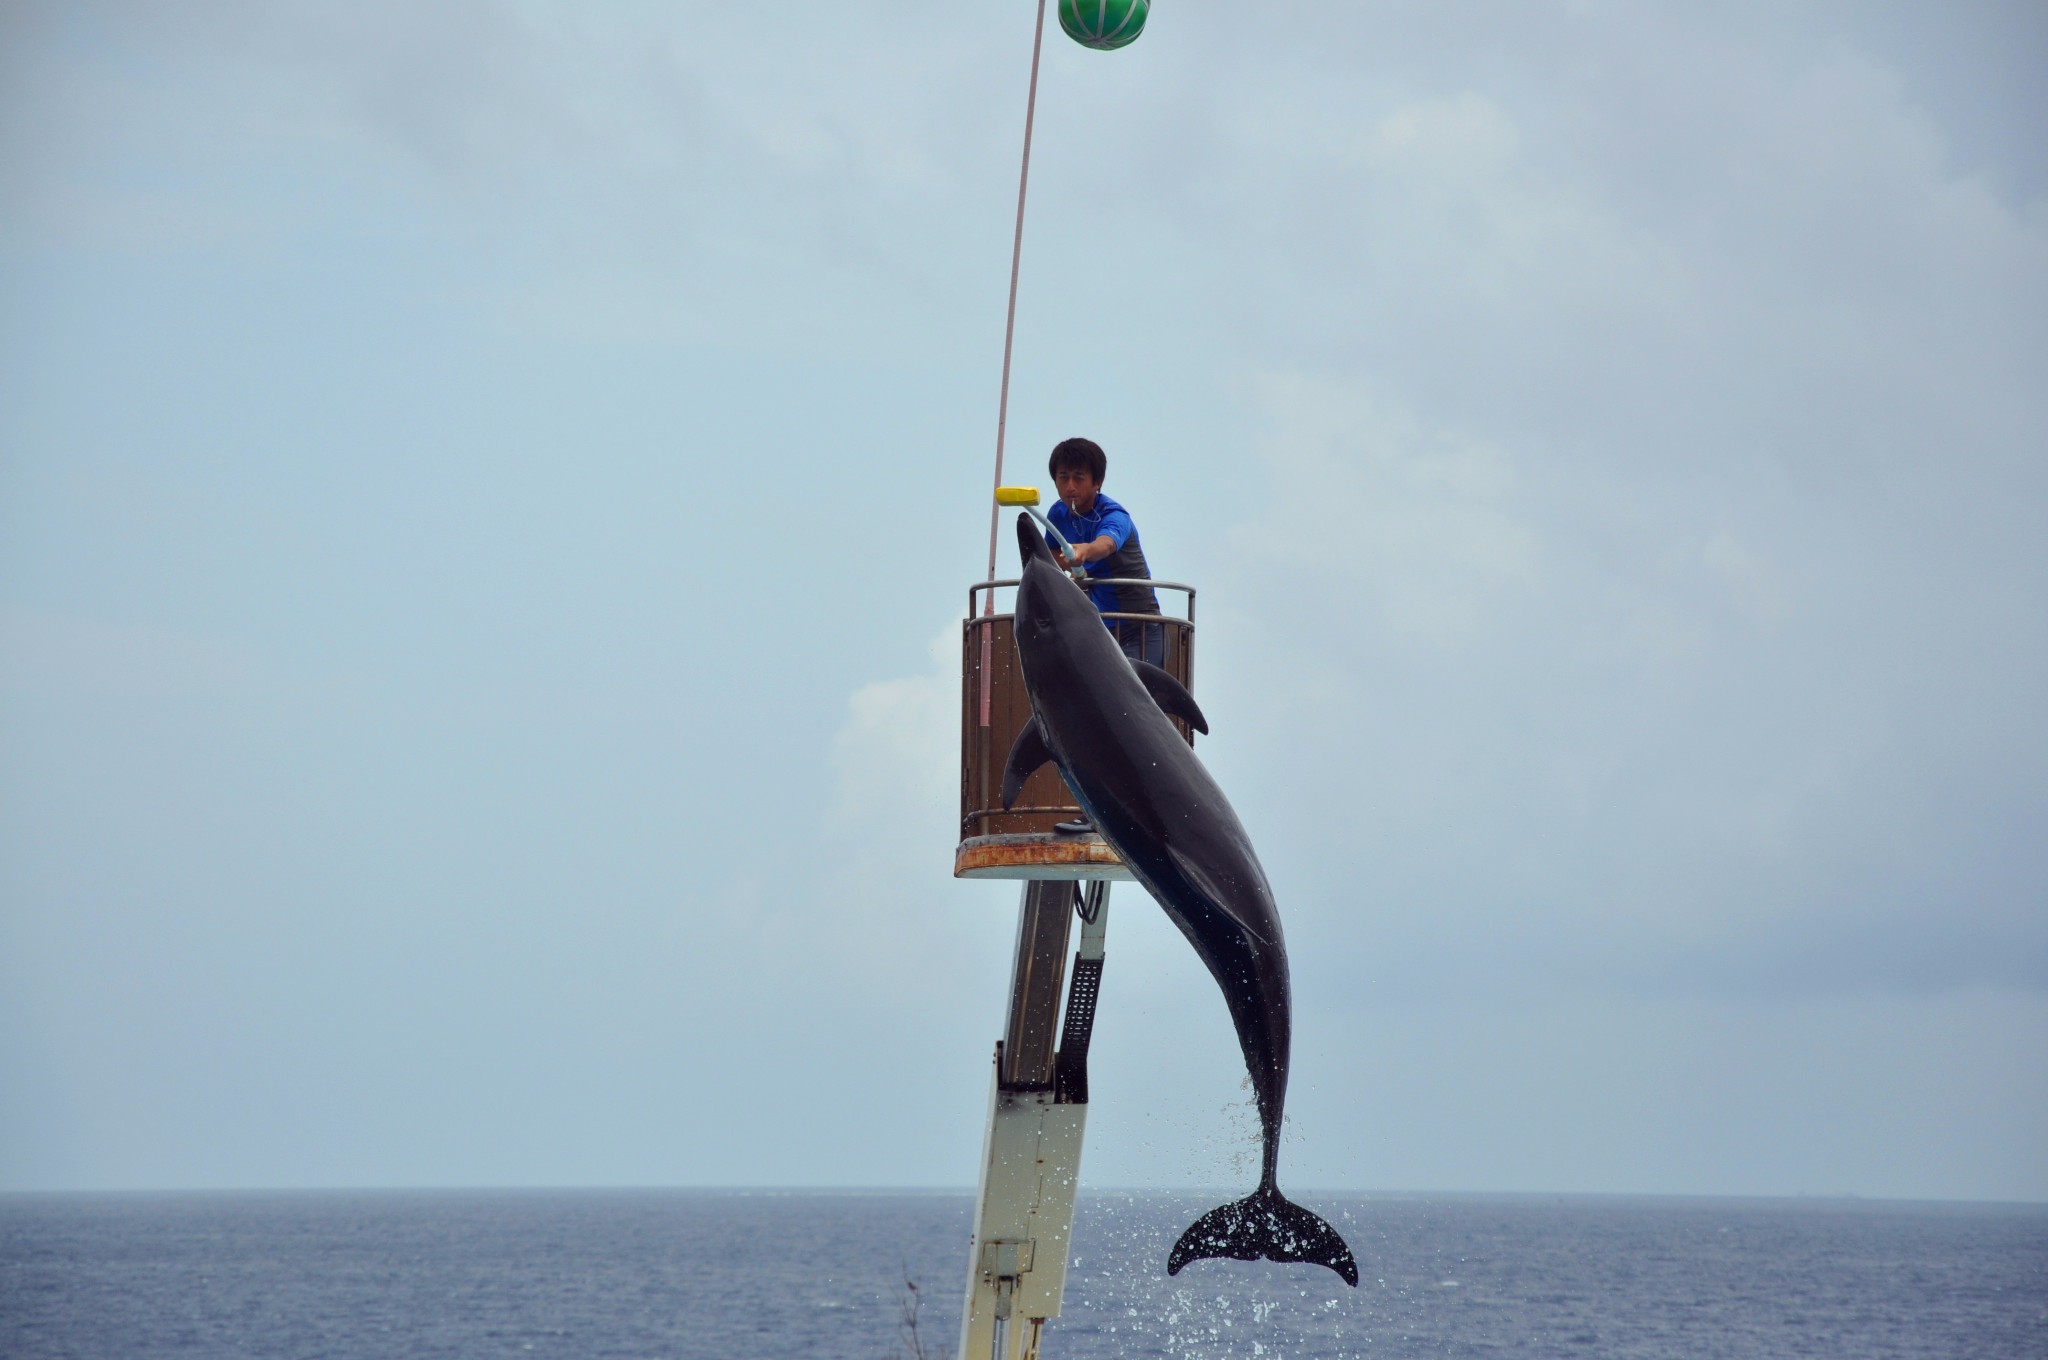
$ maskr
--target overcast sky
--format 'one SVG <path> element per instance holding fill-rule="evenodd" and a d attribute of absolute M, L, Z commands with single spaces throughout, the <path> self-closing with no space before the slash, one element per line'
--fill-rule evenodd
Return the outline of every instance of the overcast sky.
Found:
<path fill-rule="evenodd" d="M 1032 5 L 850 0 L 800 5 L 6 4 L 0 36 L 0 1187 L 973 1183 L 1016 890 L 949 878 L 957 781 L 957 618 L 981 567 Z M 1037 480 L 1058 437 L 1098 438 L 1158 574 L 1200 586 L 1202 748 L 1260 848 L 1294 949 L 1297 1059 L 1283 1174 L 1293 1187 L 2048 1198 L 2048 57 L 2040 4 L 1266 3 L 1162 2 L 1136 46 L 1100 55 L 1047 35 L 1018 326 L 1010 481 Z M 1254 1175 L 1256 1127 L 1221 999 L 1189 949 L 1136 887 L 1115 890 L 1083 1179 L 1091 1186 L 1233 1185 Z"/>

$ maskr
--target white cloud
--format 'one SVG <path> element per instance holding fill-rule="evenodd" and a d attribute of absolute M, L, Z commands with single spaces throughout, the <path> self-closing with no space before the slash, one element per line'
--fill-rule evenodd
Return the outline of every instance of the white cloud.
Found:
<path fill-rule="evenodd" d="M 915 997 L 914 1010 L 933 1005 L 933 997 L 951 997 L 970 1005 L 986 999 L 961 996 L 957 974 L 931 971 L 931 959 L 974 950 L 969 940 L 985 931 L 979 902 L 1014 891 L 1010 886 L 959 883 L 950 874 L 958 827 L 961 646 L 959 626 L 953 623 L 932 639 L 927 649 L 928 670 L 865 684 L 852 693 L 830 750 L 831 799 L 818 840 L 820 853 L 815 895 L 791 902 L 786 910 L 802 923 L 807 937 L 797 951 L 813 966 L 853 974 L 872 995 Z"/>
<path fill-rule="evenodd" d="M 911 841 L 921 850 L 952 845 L 959 788 L 959 714 L 961 675 L 961 633 L 956 623 L 938 634 L 926 649 L 931 668 L 919 674 L 872 682 L 857 689 L 849 700 L 847 718 L 834 738 L 831 761 L 835 784 L 829 824 L 834 832 L 857 844 Z M 906 834 L 889 836 L 889 827 Z"/>

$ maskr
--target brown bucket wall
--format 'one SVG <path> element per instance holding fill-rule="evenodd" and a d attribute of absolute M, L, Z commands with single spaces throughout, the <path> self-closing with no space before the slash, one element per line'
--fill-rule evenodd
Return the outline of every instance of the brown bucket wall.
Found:
<path fill-rule="evenodd" d="M 1048 764 L 1029 777 L 1012 812 L 1002 812 L 1000 792 L 1003 767 L 1011 748 L 1031 714 L 1014 639 L 1012 614 L 997 614 L 963 620 L 961 839 L 992 835 L 1053 834 L 1054 824 L 1081 815 L 1056 767 Z M 1192 692 L 1194 626 L 1189 620 L 1157 615 L 1107 615 L 1106 619 L 1160 624 L 1165 630 L 1164 668 Z M 982 721 L 984 632 L 990 637 L 986 726 Z M 1175 725 L 1190 742 L 1193 734 L 1176 718 Z"/>

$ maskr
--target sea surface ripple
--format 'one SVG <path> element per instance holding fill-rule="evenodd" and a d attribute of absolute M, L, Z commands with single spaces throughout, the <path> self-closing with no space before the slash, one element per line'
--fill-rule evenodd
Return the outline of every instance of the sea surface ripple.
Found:
<path fill-rule="evenodd" d="M 0 1355 L 13 1360 L 238 1357 L 405 1360 L 550 1357 L 875 1360 L 912 1354 L 901 1323 L 913 1281 L 926 1357 L 951 1355 L 958 1322 L 970 1207 L 965 1194 L 619 1190 L 0 1195 Z M 1364 1271 L 1357 1291 L 1316 1268 L 1205 1261 L 1168 1280 L 1162 1266 L 1173 1237 L 1210 1199 L 1196 1196 L 1094 1194 L 1081 1206 L 1065 1314 L 1047 1330 L 1046 1358 L 1589 1356 L 1683 1360 L 1854 1357 L 1858 1360 L 2039 1360 L 2048 1355 L 2048 1207 L 1867 1201 L 1302 1195 L 1346 1232 Z"/>

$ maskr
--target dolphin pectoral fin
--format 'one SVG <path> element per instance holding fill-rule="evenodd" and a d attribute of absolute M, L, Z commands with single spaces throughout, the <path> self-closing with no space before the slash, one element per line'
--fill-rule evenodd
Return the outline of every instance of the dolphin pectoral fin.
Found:
<path fill-rule="evenodd" d="M 1358 1267 L 1346 1242 L 1326 1220 L 1289 1200 L 1276 1189 L 1261 1189 L 1244 1198 L 1209 1211 L 1188 1228 L 1172 1248 L 1167 1265 L 1168 1275 L 1175 1275 L 1191 1261 L 1213 1258 L 1315 1263 L 1328 1267 L 1355 1288 L 1359 1280 Z"/>
<path fill-rule="evenodd" d="M 1053 759 L 1035 715 L 1021 730 L 1006 760 L 1001 785 L 1001 805 L 1006 812 L 1013 805 L 1027 779 L 1038 769 Z"/>
<path fill-rule="evenodd" d="M 1138 676 L 1161 709 L 1170 716 L 1179 718 L 1194 730 L 1206 735 L 1210 731 L 1206 720 L 1190 692 L 1169 673 L 1160 667 L 1141 660 L 1134 660 L 1132 664 Z"/>

